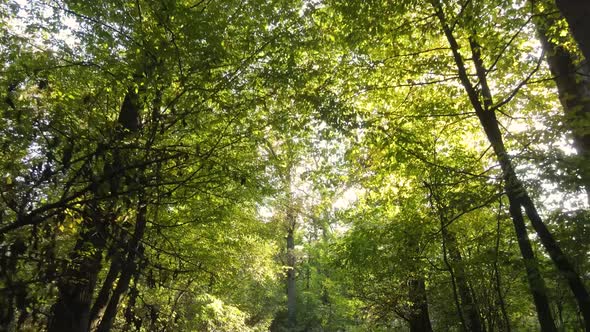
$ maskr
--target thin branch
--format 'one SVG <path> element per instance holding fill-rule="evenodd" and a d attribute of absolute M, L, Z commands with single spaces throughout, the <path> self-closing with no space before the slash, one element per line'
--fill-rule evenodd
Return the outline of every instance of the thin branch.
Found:
<path fill-rule="evenodd" d="M 523 86 L 524 86 L 528 83 L 530 79 L 540 68 L 544 55 L 545 51 L 543 50 L 540 55 L 537 62 L 536 66 L 527 76 L 524 80 L 520 82 L 517 86 L 504 100 L 497 104 L 492 106 L 490 109 L 492 111 L 498 110 L 500 108 L 511 101 L 517 94 Z"/>

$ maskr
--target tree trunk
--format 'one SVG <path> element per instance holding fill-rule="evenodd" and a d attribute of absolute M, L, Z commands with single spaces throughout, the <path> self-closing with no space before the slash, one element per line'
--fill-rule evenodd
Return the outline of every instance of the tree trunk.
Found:
<path fill-rule="evenodd" d="M 581 282 L 569 263 L 540 219 L 534 221 L 529 212 L 532 202 L 524 200 L 524 196 L 528 197 L 526 191 L 518 179 L 504 145 L 494 110 L 492 108 L 493 102 L 491 92 L 487 84 L 486 73 L 480 54 L 479 46 L 474 39 L 470 38 L 472 57 L 481 88 L 481 95 L 483 99 L 483 105 L 480 99 L 480 94 L 471 83 L 462 57 L 459 52 L 459 46 L 450 28 L 447 23 L 439 0 L 431 0 L 453 54 L 460 80 L 478 117 L 488 139 L 501 166 L 505 188 L 510 204 L 510 212 L 519 242 L 519 246 L 525 263 L 529 285 L 534 298 L 540 325 L 542 331 L 557 331 L 554 322 L 550 315 L 549 305 L 543 283 L 538 280 L 542 279 L 531 248 L 522 214 L 521 207 L 524 207 L 536 231 L 555 264 L 566 278 L 572 273 Z M 550 252 L 562 254 L 554 257 Z"/>
<path fill-rule="evenodd" d="M 126 260 L 121 272 L 121 276 L 106 308 L 102 319 L 97 329 L 97 332 L 110 332 L 116 316 L 119 303 L 121 299 L 127 292 L 132 277 L 136 271 L 137 267 L 136 257 L 140 249 L 140 242 L 143 236 L 145 229 L 147 220 L 146 218 L 147 208 L 144 202 L 139 202 L 134 233 L 134 234 L 129 246 Z"/>
<path fill-rule="evenodd" d="M 442 240 L 443 260 L 447 269 L 450 275 L 450 279 L 452 287 L 453 295 L 454 302 L 456 311 L 462 327 L 465 331 L 467 328 L 467 324 L 463 315 L 463 311 L 461 307 L 461 302 L 459 298 L 457 288 L 455 274 L 453 270 L 452 266 L 448 258 L 448 253 L 445 236 L 443 234 Z M 445 226 L 444 224 L 444 220 L 445 219 L 441 218 L 441 226 L 444 231 Z"/>
<path fill-rule="evenodd" d="M 505 149 L 497 121 L 494 113 L 488 110 L 478 116 L 486 134 L 500 163 L 503 175 L 505 190 L 509 200 L 509 210 L 516 233 L 522 257 L 524 261 L 529 284 L 534 300 L 537 311 L 539 321 L 542 331 L 557 331 L 549 309 L 549 304 L 541 274 L 529 240 L 525 222 L 522 213 L 523 202 L 521 198 L 526 193 L 516 176 L 511 162 Z"/>
<path fill-rule="evenodd" d="M 497 223 L 497 229 L 495 249 L 495 255 L 493 265 L 494 269 L 493 274 L 494 272 L 495 283 L 494 283 L 498 299 L 498 303 L 502 314 L 503 327 L 502 331 L 511 332 L 510 321 L 507 312 L 504 298 L 504 294 L 502 292 L 501 279 L 500 272 L 498 264 L 498 256 L 500 245 L 501 228 L 500 225 L 500 218 L 498 218 Z M 502 208 L 501 202 L 499 207 Z"/>
<path fill-rule="evenodd" d="M 445 238 L 446 246 L 448 249 L 449 255 L 451 259 L 459 295 L 461 300 L 461 306 L 462 310 L 465 314 L 466 322 L 466 329 L 469 331 L 478 332 L 482 332 L 482 325 L 478 309 L 473 300 L 468 284 L 461 254 L 458 248 L 455 235 L 452 231 L 450 231 L 445 227 L 442 234 Z"/>
<path fill-rule="evenodd" d="M 0 331 L 10 331 L 12 326 L 14 322 L 14 316 L 15 312 L 14 307 L 14 298 L 11 293 L 10 285 L 8 285 L 6 290 L 0 293 Z"/>
<path fill-rule="evenodd" d="M 296 283 L 294 245 L 294 228 L 290 225 L 288 230 L 287 239 L 287 264 L 288 268 L 287 273 L 287 300 L 288 324 L 290 328 L 296 326 Z"/>
<path fill-rule="evenodd" d="M 505 189 L 510 202 L 510 212 L 516 227 L 522 227 L 526 233 L 526 228 L 523 220 L 521 225 L 516 225 L 522 217 L 521 206 L 525 209 L 526 214 L 546 251 L 561 274 L 567 281 L 576 299 L 581 312 L 586 322 L 586 326 L 590 326 L 590 297 L 579 275 L 561 249 L 551 233 L 540 217 L 536 208 L 528 193 L 518 178 L 504 145 L 494 110 L 490 109 L 492 103 L 490 91 L 485 82 L 485 70 L 479 54 L 478 46 L 472 44 L 472 50 L 474 62 L 482 87 L 483 94 L 489 101 L 489 107 L 479 104 L 479 108 L 474 106 L 479 119 L 490 142 L 501 167 L 505 184 Z M 517 205 L 520 216 L 515 215 L 516 207 L 512 207 L 513 203 Z"/>
<path fill-rule="evenodd" d="M 560 11 L 567 21 L 571 32 L 574 38 L 577 42 L 584 56 L 587 60 L 590 59 L 590 2 L 587 0 L 556 0 L 555 2 Z"/>
<path fill-rule="evenodd" d="M 139 291 L 137 287 L 137 283 L 139 278 L 140 271 L 142 268 L 141 266 L 138 270 L 137 268 L 135 274 L 133 277 L 133 285 L 130 290 L 128 299 L 125 311 L 125 324 L 122 331 L 131 331 L 131 324 L 133 324 L 136 331 L 140 331 L 142 322 L 140 318 L 136 316 L 135 311 L 136 300 L 139 294 Z"/>
<path fill-rule="evenodd" d="M 547 63 L 554 78 L 558 91 L 560 100 L 563 107 L 567 125 L 572 133 L 574 145 L 581 160 L 580 165 L 580 174 L 583 186 L 586 192 L 590 203 L 590 168 L 589 164 L 590 160 L 590 131 L 587 126 L 590 118 L 590 69 L 587 62 L 576 63 L 577 57 L 562 46 L 555 43 L 548 35 L 548 28 L 555 25 L 557 20 L 547 15 L 543 21 L 540 17 L 534 20 L 538 36 L 545 50 Z M 534 6 L 536 2 L 531 0 Z"/>
<path fill-rule="evenodd" d="M 448 219 L 445 212 L 449 208 L 443 205 L 433 186 L 425 182 L 430 194 L 430 206 L 436 210 L 439 218 L 441 229 L 442 239 L 443 259 L 451 278 L 452 287 L 454 300 L 457 312 L 462 326 L 465 331 L 482 331 L 482 326 L 479 313 L 471 295 L 468 285 L 462 259 L 456 239 L 455 233 L 448 229 Z"/>
<path fill-rule="evenodd" d="M 58 282 L 59 296 L 52 310 L 52 314 L 48 327 L 48 332 L 84 332 L 88 331 L 90 319 L 90 307 L 92 302 L 94 289 L 97 281 L 98 274 L 101 268 L 102 253 L 104 246 L 104 233 L 100 228 L 101 220 L 92 220 L 87 223 L 84 231 L 77 242 L 74 250 L 70 256 L 67 268 L 63 275 Z"/>
<path fill-rule="evenodd" d="M 410 332 L 432 332 L 432 327 L 430 321 L 426 294 L 425 283 L 424 279 L 419 278 L 409 280 L 408 284 L 409 288 L 410 311 L 408 319 L 408 322 L 410 326 Z"/>
<path fill-rule="evenodd" d="M 509 207 L 519 246 L 524 263 L 531 293 L 532 293 L 540 324 L 543 331 L 557 331 L 551 313 L 544 280 L 540 274 L 538 263 L 536 259 L 531 245 L 520 205 L 514 201 L 514 197 L 509 194 L 510 207 Z"/>
<path fill-rule="evenodd" d="M 106 277 L 93 305 L 90 314 L 90 330 L 94 330 L 98 325 L 111 296 L 111 292 L 114 283 L 118 276 L 121 269 L 121 254 L 118 248 L 111 261 L 111 265 Z"/>
<path fill-rule="evenodd" d="M 15 310 L 14 302 L 15 298 L 15 287 L 13 279 L 16 275 L 17 268 L 17 264 L 19 257 L 23 252 L 26 247 L 25 242 L 17 240 L 10 246 L 0 246 L 0 282 L 3 282 L 4 289 L 0 290 L 0 331 L 11 331 L 14 322 Z M 4 239 L 0 239 L 1 242 Z"/>
<path fill-rule="evenodd" d="M 94 290 L 101 267 L 102 253 L 105 246 L 108 223 L 104 217 L 105 213 L 98 213 L 97 203 L 91 203 L 89 209 L 93 212 L 89 213 L 94 217 L 84 223 L 84 228 L 70 257 L 68 266 L 63 277 L 58 281 L 59 297 L 53 308 L 52 316 L 48 325 L 48 332 L 88 332 L 90 321 L 90 313 Z M 129 88 L 125 96 L 120 112 L 118 122 L 122 127 L 130 131 L 139 131 L 138 113 L 142 106 L 139 96 L 133 88 Z M 120 162 L 116 162 L 112 165 L 105 164 L 102 172 L 103 177 L 110 180 L 112 193 L 118 192 L 119 181 L 122 174 L 119 170 L 112 172 L 116 167 L 121 168 Z M 118 130 L 116 139 L 120 140 L 128 134 L 123 130 Z M 93 194 L 96 200 L 102 196 L 94 189 Z M 114 150 L 113 155 L 119 156 L 118 150 Z M 95 182 L 96 188 L 100 185 Z"/>
<path fill-rule="evenodd" d="M 410 332 L 417 332 L 422 331 L 427 332 L 432 331 L 429 314 L 427 298 L 424 275 L 420 265 L 420 259 L 415 258 L 410 260 L 413 263 L 409 271 L 407 282 L 408 290 L 408 313 L 404 318 L 407 320 L 410 327 Z M 422 235 L 420 231 L 420 234 L 408 234 L 405 238 L 405 247 L 410 257 L 418 257 L 420 254 L 420 242 Z"/>
<path fill-rule="evenodd" d="M 553 237 L 550 231 L 542 221 L 530 197 L 525 192 L 518 197 L 522 202 L 525 211 L 542 243 L 548 253 L 554 264 L 558 269 L 562 277 L 567 280 L 569 286 L 576 300 L 581 313 L 585 322 L 586 330 L 590 332 L 590 296 L 580 276 L 574 268 Z"/>

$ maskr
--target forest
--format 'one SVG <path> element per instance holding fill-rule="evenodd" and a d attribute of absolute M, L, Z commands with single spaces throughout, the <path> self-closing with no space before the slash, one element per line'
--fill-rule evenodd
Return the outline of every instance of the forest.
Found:
<path fill-rule="evenodd" d="M 590 63 L 590 1 L 577 0 L 0 0 L 0 331 L 95 332 L 122 331 L 203 332 L 440 331 L 590 331 Z"/>

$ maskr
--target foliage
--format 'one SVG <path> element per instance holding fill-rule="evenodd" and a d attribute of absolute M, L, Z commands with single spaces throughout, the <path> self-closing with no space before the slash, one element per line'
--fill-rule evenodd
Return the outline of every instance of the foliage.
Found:
<path fill-rule="evenodd" d="M 0 5 L 0 330 L 97 331 L 418 331 L 425 322 L 433 330 L 539 330 L 538 305 L 531 294 L 545 293 L 558 330 L 580 330 L 589 324 L 575 290 L 559 263 L 567 260 L 584 288 L 588 289 L 589 254 L 587 154 L 581 142 L 586 136 L 587 68 L 577 43 L 553 4 L 547 1 L 352 1 L 172 0 L 144 1 L 8 0 Z M 515 211 L 525 212 L 534 227 L 523 230 L 534 254 L 526 259 L 516 232 Z M 529 212 L 536 210 L 556 244 L 550 249 Z M 545 286 L 531 286 L 530 272 L 533 265 Z M 556 76 L 556 57 L 573 71 Z M 531 203 L 514 206 L 514 200 L 532 197 Z M 554 260 L 555 246 L 565 253 Z"/>

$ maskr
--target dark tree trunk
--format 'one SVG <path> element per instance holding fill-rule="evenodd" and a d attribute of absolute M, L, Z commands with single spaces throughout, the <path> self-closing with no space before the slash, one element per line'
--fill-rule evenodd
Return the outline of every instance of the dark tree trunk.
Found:
<path fill-rule="evenodd" d="M 446 215 L 447 207 L 443 205 L 438 195 L 433 186 L 425 182 L 430 194 L 430 205 L 436 210 L 439 217 L 441 228 L 442 239 L 443 259 L 451 278 L 454 301 L 459 318 L 464 330 L 482 332 L 482 325 L 478 309 L 473 300 L 468 284 L 463 261 L 457 242 L 455 233 L 448 228 L 448 219 Z"/>
<path fill-rule="evenodd" d="M 135 312 L 136 300 L 139 294 L 139 291 L 137 287 L 137 283 L 139 278 L 140 271 L 142 268 L 141 266 L 138 270 L 137 268 L 135 274 L 133 277 L 133 285 L 130 290 L 126 308 L 125 311 L 125 324 L 122 331 L 131 331 L 131 325 L 133 325 L 136 331 L 139 331 L 141 328 L 142 320 L 136 316 Z"/>
<path fill-rule="evenodd" d="M 48 325 L 48 332 L 87 332 L 90 325 L 90 313 L 94 290 L 101 267 L 103 249 L 105 248 L 108 223 L 103 212 L 99 214 L 97 204 L 93 203 L 89 206 L 90 214 L 94 217 L 85 222 L 83 230 L 69 259 L 68 265 L 64 274 L 58 282 L 59 296 L 57 301 L 53 308 L 51 318 Z M 129 87 L 120 111 L 118 122 L 124 128 L 130 131 L 137 131 L 141 128 L 137 120 L 142 104 L 136 91 Z M 112 193 L 117 193 L 121 175 L 119 170 L 121 166 L 119 161 L 111 165 L 107 163 L 103 169 L 103 177 L 110 180 Z M 128 133 L 118 129 L 117 140 L 121 139 Z M 95 188 L 93 192 L 95 199 L 99 199 L 100 195 Z M 112 154 L 119 157 L 119 153 L 116 149 Z M 100 185 L 95 182 L 96 188 Z"/>
<path fill-rule="evenodd" d="M 494 112 L 490 110 L 483 110 L 477 113 L 480 121 L 498 159 L 502 170 L 504 180 L 505 190 L 509 200 L 509 211 L 515 228 L 520 250 L 525 264 L 529 286 L 533 295 L 539 321 L 542 331 L 557 331 L 551 315 L 550 308 L 543 281 L 529 240 L 525 222 L 521 210 L 523 203 L 521 197 L 526 194 L 516 175 L 508 155 L 505 149 L 498 123 Z M 476 60 L 476 68 L 483 68 Z M 474 51 L 476 55 L 474 58 L 479 60 L 479 55 Z"/>
<path fill-rule="evenodd" d="M 287 273 L 287 301 L 288 325 L 293 328 L 296 324 L 296 282 L 295 263 L 294 246 L 294 228 L 291 224 L 288 229 L 287 240 L 287 264 L 288 268 Z"/>
<path fill-rule="evenodd" d="M 569 286 L 576 300 L 581 313 L 585 322 L 586 330 L 590 332 L 590 296 L 580 276 L 569 261 L 566 255 L 562 252 L 560 247 L 547 227 L 542 221 L 530 197 L 525 193 L 516 197 L 521 200 L 527 215 L 547 252 L 563 278 L 567 280 Z"/>
<path fill-rule="evenodd" d="M 93 330 L 97 327 L 111 296 L 111 292 L 115 281 L 119 275 L 121 268 L 121 254 L 118 248 L 112 258 L 110 268 L 100 290 L 92 307 L 90 314 L 90 330 Z"/>
<path fill-rule="evenodd" d="M 426 292 L 424 279 L 412 279 L 408 281 L 409 290 L 410 310 L 408 320 L 410 327 L 410 332 L 432 332 L 432 327 L 430 322 Z"/>
<path fill-rule="evenodd" d="M 574 145 L 581 160 L 580 167 L 580 174 L 583 186 L 590 202 L 590 153 L 590 132 L 588 128 L 588 119 L 590 119 L 590 69 L 587 62 L 579 61 L 578 57 L 570 52 L 561 45 L 556 44 L 548 34 L 548 29 L 556 24 L 557 18 L 550 16 L 544 16 L 534 20 L 538 35 L 546 54 L 546 59 L 557 86 L 560 101 L 563 107 L 567 125 L 572 133 Z M 537 1 L 531 0 L 533 7 Z"/>
<path fill-rule="evenodd" d="M 9 331 L 12 324 L 13 324 L 15 311 L 14 304 L 14 287 L 12 279 L 12 275 L 16 275 L 15 271 L 17 262 L 16 257 L 12 257 L 6 254 L 5 250 L 0 250 L 0 275 L 5 286 L 3 290 L 0 290 L 0 331 Z M 13 254 L 12 256 L 17 256 Z"/>
<path fill-rule="evenodd" d="M 474 301 L 469 288 L 467 280 L 462 257 L 457 245 L 455 234 L 444 227 L 443 234 L 450 257 L 452 261 L 452 268 L 453 268 L 459 295 L 461 300 L 461 308 L 465 315 L 466 325 L 466 329 L 469 331 L 478 332 L 482 332 L 482 325 L 478 309 Z"/>
<path fill-rule="evenodd" d="M 457 284 L 454 271 L 450 262 L 448 258 L 448 252 L 446 244 L 445 236 L 443 236 L 442 239 L 443 259 L 448 272 L 449 272 L 450 276 L 451 286 L 452 284 L 453 297 L 456 311 L 462 327 L 467 330 L 467 324 L 464 317 L 462 308 L 457 289 Z M 441 224 L 443 231 L 445 227 L 443 219 L 441 219 Z"/>
<path fill-rule="evenodd" d="M 498 218 L 497 225 L 497 229 L 495 249 L 494 268 L 494 273 L 495 283 L 494 283 L 498 299 L 498 303 L 502 314 L 503 328 L 500 330 L 509 332 L 511 331 L 510 322 L 506 308 L 504 297 L 502 290 L 500 271 L 498 265 L 498 256 L 500 245 L 501 228 L 500 227 L 500 218 Z M 502 207 L 502 205 L 499 206 Z"/>
<path fill-rule="evenodd" d="M 102 319 L 97 329 L 97 332 L 109 332 L 111 329 L 117 314 L 117 310 L 121 299 L 127 292 L 132 277 L 136 271 L 137 267 L 136 257 L 140 250 L 140 243 L 144 233 L 147 220 L 146 218 L 147 208 L 143 202 L 139 202 L 134 233 L 132 238 L 129 244 L 127 256 L 124 266 L 122 267 L 121 276 L 106 308 Z"/>
<path fill-rule="evenodd" d="M 588 60 L 590 60 L 590 1 L 586 0 L 556 0 L 555 2 L 560 11 L 567 21 L 571 32 L 574 38 L 577 42 L 584 56 Z"/>
<path fill-rule="evenodd" d="M 439 0 L 431 0 L 451 49 L 457 67 L 460 80 L 478 117 L 488 139 L 501 166 L 506 192 L 510 202 L 510 212 L 519 240 L 519 244 L 526 267 L 529 284 L 535 298 L 535 303 L 542 331 L 557 331 L 554 322 L 549 313 L 546 293 L 544 289 L 539 289 L 541 276 L 536 264 L 535 258 L 527 251 L 530 246 L 526 232 L 526 227 L 522 214 L 521 208 L 524 207 L 532 224 L 553 261 L 565 278 L 580 283 L 571 289 L 575 292 L 580 291 L 579 285 L 585 290 L 578 275 L 571 267 L 567 259 L 555 242 L 551 234 L 541 220 L 528 196 L 526 191 L 518 179 L 504 145 L 493 106 L 492 94 L 487 84 L 486 71 L 480 56 L 480 47 L 474 39 L 470 37 L 470 43 L 473 62 L 475 66 L 481 93 L 477 91 L 470 81 L 463 59 L 459 51 L 459 46 L 450 28 L 447 23 Z M 519 236 L 519 232 L 525 232 L 525 237 Z M 479 101 L 481 95 L 483 102 Z"/>
<path fill-rule="evenodd" d="M 522 197 L 527 194 L 517 178 L 510 160 L 506 152 L 494 112 L 487 111 L 479 116 L 480 120 L 485 131 L 499 161 L 501 166 L 505 183 L 505 190 L 509 200 L 509 210 L 513 223 L 522 257 L 524 262 L 530 289 L 533 296 L 538 318 L 542 331 L 556 331 L 555 323 L 551 315 L 550 307 L 544 282 L 538 267 L 529 238 L 522 212 L 523 203 Z"/>
<path fill-rule="evenodd" d="M 10 295 L 10 290 L 7 290 L 0 293 L 0 331 L 10 331 L 12 325 L 14 321 L 14 312 L 15 314 L 14 305 L 14 299 L 11 293 Z M 10 289 L 10 286 L 6 287 Z"/>
<path fill-rule="evenodd" d="M 509 207 L 519 246 L 525 266 L 530 289 L 532 294 L 540 324 L 543 331 L 557 331 L 551 313 L 544 280 L 540 274 L 538 263 L 536 259 L 529 239 L 528 234 L 523 217 L 520 205 L 509 195 L 510 208 Z"/>
<path fill-rule="evenodd" d="M 429 314 L 424 275 L 420 268 L 419 259 L 410 259 L 413 263 L 410 269 L 407 281 L 408 291 L 408 311 L 404 318 L 407 320 L 410 327 L 410 332 L 417 332 L 422 331 L 427 332 L 432 331 Z M 410 257 L 414 256 L 415 257 L 419 256 L 421 251 L 420 247 L 422 234 L 413 234 L 405 237 L 405 249 L 407 250 Z"/>
<path fill-rule="evenodd" d="M 88 331 L 90 319 L 90 309 L 92 302 L 94 289 L 97 281 L 98 274 L 101 268 L 102 254 L 105 241 L 103 232 L 100 228 L 100 220 L 93 220 L 88 222 L 84 231 L 77 242 L 74 250 L 70 256 L 67 268 L 58 283 L 59 295 L 58 300 L 54 305 L 48 327 L 48 332 L 84 332 Z"/>

